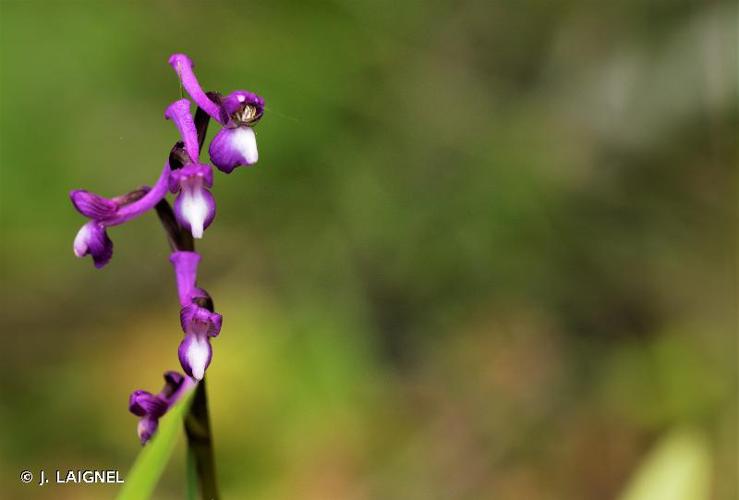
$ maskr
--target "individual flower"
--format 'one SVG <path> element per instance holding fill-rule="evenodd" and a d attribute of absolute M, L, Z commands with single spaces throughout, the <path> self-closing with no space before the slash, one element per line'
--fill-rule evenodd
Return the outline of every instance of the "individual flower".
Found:
<path fill-rule="evenodd" d="M 174 267 L 179 299 L 182 308 L 180 314 L 181 326 L 185 335 L 178 349 L 178 354 L 183 370 L 196 380 L 201 380 L 212 358 L 212 348 L 210 342 L 210 337 L 216 337 L 220 332 L 222 324 L 222 316 L 212 311 L 212 306 L 207 292 L 197 287 L 197 269 L 201 256 L 195 252 L 187 251 L 176 251 L 171 254 L 170 261 Z"/>
<path fill-rule="evenodd" d="M 143 390 L 136 390 L 129 397 L 129 411 L 140 418 L 137 428 L 138 435 L 142 444 L 146 444 L 158 429 L 159 419 L 195 384 L 192 380 L 175 371 L 169 371 L 164 374 L 165 384 L 161 392 L 155 395 Z"/>
<path fill-rule="evenodd" d="M 170 192 L 179 193 L 174 204 L 174 212 L 179 224 L 189 231 L 194 238 L 202 238 L 204 230 L 210 225 L 215 216 L 215 200 L 209 190 L 212 186 L 213 180 L 212 170 L 210 166 L 199 163 L 199 147 L 196 129 L 189 111 L 190 107 L 189 100 L 182 99 L 170 104 L 165 113 L 165 117 L 173 121 L 181 134 L 189 162 L 182 167 L 174 170 L 170 176 L 169 183 Z"/>
<path fill-rule="evenodd" d="M 107 234 L 104 224 L 95 220 L 92 220 L 82 226 L 75 238 L 73 244 L 73 248 L 74 252 L 77 257 L 83 257 L 89 254 L 92 258 L 96 268 L 101 268 L 108 263 L 112 256 L 113 250 L 113 244 Z"/>
<path fill-rule="evenodd" d="M 264 100 L 259 96 L 248 91 L 237 90 L 228 95 L 223 101 L 222 105 L 228 120 L 213 139 L 209 147 L 209 153 L 212 163 L 225 173 L 229 173 L 238 166 L 255 164 L 258 160 L 258 152 L 255 133 L 252 127 L 262 117 L 264 106 Z"/>
<path fill-rule="evenodd" d="M 202 238 L 204 231 L 214 219 L 216 210 L 215 200 L 208 188 L 212 187 L 213 180 L 212 171 L 209 165 L 195 164 L 190 164 L 174 171 L 170 178 L 170 190 L 174 193 L 179 193 L 174 202 L 174 211 L 178 222 L 191 233 L 194 238 Z"/>
<path fill-rule="evenodd" d="M 218 97 L 217 102 L 209 97 L 202 89 L 193 72 L 193 64 L 189 57 L 184 54 L 173 54 L 168 63 L 175 69 L 185 89 L 198 106 L 223 126 L 210 144 L 209 151 L 211 162 L 223 172 L 230 173 L 237 167 L 252 165 L 258 161 L 256 138 L 253 127 L 261 118 L 264 112 L 265 101 L 262 97 L 254 93 L 242 90 L 235 91 L 223 98 Z"/>
<path fill-rule="evenodd" d="M 113 244 L 107 233 L 107 228 L 124 223 L 142 214 L 155 206 L 166 194 L 170 172 L 169 164 L 167 163 L 153 188 L 143 187 L 121 196 L 110 199 L 98 195 L 85 190 L 73 190 L 69 194 L 72 203 L 79 213 L 90 219 L 78 232 L 73 243 L 73 250 L 76 256 L 80 258 L 91 254 L 95 267 L 100 268 L 107 264 L 112 257 L 113 249 Z"/>
<path fill-rule="evenodd" d="M 210 344 L 210 338 L 219 335 L 222 324 L 222 316 L 194 303 L 182 308 L 180 313 L 182 329 L 185 333 L 185 337 L 179 345 L 178 354 L 183 370 L 196 380 L 201 380 L 204 376 L 205 371 L 211 362 L 212 354 L 212 348 Z"/>

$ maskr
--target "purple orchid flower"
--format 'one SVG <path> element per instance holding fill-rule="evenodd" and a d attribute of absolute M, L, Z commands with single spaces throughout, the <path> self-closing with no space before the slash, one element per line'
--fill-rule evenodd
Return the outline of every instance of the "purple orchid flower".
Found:
<path fill-rule="evenodd" d="M 174 170 L 170 177 L 169 184 L 170 192 L 179 193 L 174 204 L 175 215 L 180 225 L 189 230 L 194 238 L 202 238 L 204 229 L 208 227 L 214 219 L 216 208 L 214 198 L 208 189 L 212 187 L 213 179 L 211 166 L 198 163 L 200 151 L 196 128 L 190 113 L 190 102 L 186 99 L 182 99 L 170 104 L 165 113 L 165 117 L 175 123 L 183 139 L 185 150 L 187 154 L 185 161 L 190 161 L 181 168 Z"/>
<path fill-rule="evenodd" d="M 144 187 L 121 196 L 110 199 L 98 195 L 85 190 L 74 190 L 69 193 L 72 203 L 79 212 L 90 219 L 78 232 L 74 240 L 73 249 L 76 256 L 80 258 L 90 254 L 97 269 L 106 265 L 112 257 L 113 249 L 113 244 L 107 234 L 106 228 L 121 224 L 135 218 L 154 207 L 166 194 L 170 172 L 169 164 L 167 163 L 153 188 Z"/>
<path fill-rule="evenodd" d="M 175 69 L 186 91 L 199 107 L 223 126 L 210 144 L 209 151 L 211 162 L 224 173 L 231 173 L 236 167 L 252 165 L 258 161 L 256 138 L 253 127 L 261 118 L 264 112 L 265 101 L 262 97 L 254 93 L 242 90 L 237 90 L 215 102 L 203 91 L 193 71 L 194 66 L 190 58 L 184 54 L 173 54 L 168 63 Z"/>
<path fill-rule="evenodd" d="M 210 311 L 194 303 L 181 308 L 181 326 L 186 335 L 178 348 L 178 357 L 185 372 L 196 380 L 201 380 L 212 359 L 212 348 L 210 342 L 210 337 L 216 337 L 220 332 L 222 321 L 222 315 Z"/>
<path fill-rule="evenodd" d="M 214 311 L 213 303 L 207 291 L 197 286 L 197 274 L 200 256 L 195 250 L 194 238 L 201 238 L 216 215 L 215 200 L 210 191 L 213 183 L 213 171 L 211 166 L 200 161 L 200 151 L 210 119 L 215 119 L 223 126 L 210 145 L 209 151 L 212 163 L 228 174 L 238 166 L 255 164 L 259 158 L 253 126 L 263 117 L 264 100 L 256 94 L 240 90 L 223 97 L 216 93 L 204 93 L 195 77 L 190 59 L 182 54 L 175 54 L 168 60 L 177 72 L 184 87 L 200 108 L 193 117 L 190 112 L 190 103 L 186 98 L 175 101 L 167 107 L 164 117 L 175 124 L 181 137 L 172 147 L 159 179 L 152 187 L 144 187 L 110 199 L 85 190 L 70 191 L 70 198 L 75 208 L 88 219 L 76 235 L 73 246 L 74 253 L 79 257 L 90 255 L 96 267 L 101 268 L 111 260 L 114 245 L 108 236 L 107 229 L 133 219 L 154 208 L 165 231 L 171 250 L 170 261 L 174 268 L 180 305 L 180 321 L 184 336 L 178 347 L 178 357 L 186 375 L 171 371 L 164 373 L 165 385 L 157 395 L 141 390 L 134 391 L 129 398 L 129 410 L 139 418 L 137 431 L 142 444 L 146 444 L 156 432 L 161 418 L 178 401 L 191 390 L 196 391 L 185 422 L 190 448 L 195 458 L 203 498 L 217 498 L 206 393 L 204 376 L 213 356 L 211 338 L 219 335 L 222 325 L 222 316 Z M 168 190 L 176 195 L 173 208 L 165 198 Z"/>
<path fill-rule="evenodd" d="M 146 444 L 157 430 L 160 418 L 184 395 L 196 385 L 192 379 L 174 371 L 169 371 L 164 374 L 165 384 L 161 392 L 155 395 L 143 390 L 136 390 L 129 397 L 129 411 L 140 418 L 137 431 L 142 444 Z"/>
<path fill-rule="evenodd" d="M 216 337 L 220 332 L 222 324 L 222 316 L 203 306 L 211 300 L 208 294 L 196 285 L 197 269 L 201 256 L 195 252 L 185 251 L 176 251 L 171 254 L 170 259 L 175 271 L 179 298 L 182 308 L 180 313 L 181 325 L 185 336 L 178 349 L 178 354 L 183 370 L 196 380 L 201 380 L 212 359 L 212 348 L 210 342 L 210 337 Z"/>
<path fill-rule="evenodd" d="M 107 264 L 112 257 L 113 249 L 113 243 L 108 236 L 104 225 L 96 220 L 92 220 L 82 226 L 75 238 L 73 244 L 73 249 L 76 256 L 80 258 L 90 254 L 96 268 L 101 268 Z"/>

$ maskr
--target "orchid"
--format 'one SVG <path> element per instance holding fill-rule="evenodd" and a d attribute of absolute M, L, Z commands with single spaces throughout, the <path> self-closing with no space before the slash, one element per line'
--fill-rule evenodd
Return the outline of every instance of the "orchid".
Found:
<path fill-rule="evenodd" d="M 217 94 L 206 94 L 202 89 L 193 71 L 194 65 L 189 57 L 183 54 L 173 54 L 168 62 L 176 71 L 185 90 L 203 111 L 223 126 L 210 144 L 209 151 L 211 162 L 224 173 L 231 173 L 236 167 L 254 165 L 258 160 L 258 152 L 255 133 L 253 127 L 263 116 L 265 104 L 264 99 L 255 93 L 243 90 L 236 90 L 224 97 Z"/>
<path fill-rule="evenodd" d="M 198 107 L 193 117 L 188 99 L 175 100 L 166 109 L 163 117 L 173 122 L 181 137 L 172 148 L 158 180 L 152 187 L 144 186 L 117 197 L 107 198 L 86 190 L 76 189 L 68 194 L 76 210 L 88 219 L 78 231 L 73 243 L 73 251 L 77 257 L 91 256 L 94 266 L 99 269 L 109 263 L 113 254 L 113 243 L 108 235 L 108 228 L 133 220 L 154 208 L 165 230 L 172 250 L 169 260 L 173 266 L 180 308 L 180 323 L 184 336 L 178 347 L 178 357 L 185 375 L 172 371 L 165 372 L 165 386 L 157 395 L 143 390 L 134 390 L 129 399 L 129 411 L 139 418 L 137 433 L 143 445 L 156 435 L 160 420 L 173 406 L 191 391 L 195 392 L 185 426 L 200 477 L 201 492 L 204 498 L 217 498 L 204 377 L 214 355 L 210 340 L 220 334 L 223 316 L 215 312 L 210 295 L 197 285 L 197 271 L 201 256 L 195 251 L 193 239 L 200 239 L 214 220 L 216 209 L 214 196 L 210 191 L 213 185 L 213 168 L 200 160 L 200 152 L 210 117 L 223 125 L 211 144 L 209 150 L 211 161 L 221 170 L 229 174 L 236 166 L 254 164 L 258 158 L 255 135 L 252 126 L 263 116 L 264 100 L 252 92 L 236 91 L 221 99 L 220 94 L 203 92 L 194 76 L 190 59 L 183 54 L 175 54 L 168 59 L 180 76 L 183 85 Z M 176 195 L 173 209 L 166 198 L 168 191 Z"/>
<path fill-rule="evenodd" d="M 170 104 L 165 113 L 165 117 L 173 121 L 179 130 L 183 140 L 186 153 L 184 157 L 185 165 L 171 173 L 169 184 L 169 190 L 174 193 L 179 193 L 174 204 L 175 214 L 179 223 L 186 229 L 190 231 L 194 238 L 202 238 L 204 229 L 210 225 L 215 216 L 215 201 L 209 190 L 213 184 L 213 176 L 211 167 L 199 163 L 200 146 L 198 142 L 196 128 L 190 113 L 190 103 L 185 98 Z"/>
<path fill-rule="evenodd" d="M 143 187 L 112 199 L 108 199 L 85 190 L 72 190 L 69 195 L 73 205 L 81 214 L 90 219 L 78 232 L 74 240 L 73 247 L 74 252 L 77 257 L 92 256 L 95 267 L 100 268 L 104 266 L 110 261 L 113 251 L 113 244 L 107 234 L 107 228 L 112 226 L 119 225 L 139 216 L 154 207 L 166 194 L 170 172 L 170 164 L 166 163 L 160 177 L 153 188 Z"/>
<path fill-rule="evenodd" d="M 164 373 L 165 385 L 161 392 L 155 395 L 143 390 L 136 390 L 129 397 L 129 411 L 140 418 L 137 430 L 139 438 L 143 444 L 149 441 L 158 428 L 159 420 L 166 412 L 174 404 L 188 391 L 192 388 L 192 380 L 175 371 L 169 371 Z"/>
<path fill-rule="evenodd" d="M 222 322 L 222 315 L 213 312 L 204 306 L 209 304 L 212 310 L 212 305 L 210 297 L 204 290 L 196 286 L 197 266 L 200 260 L 200 256 L 194 252 L 181 251 L 172 253 L 170 260 L 175 270 L 177 281 L 179 298 L 182 306 L 180 314 L 181 324 L 185 337 L 178 348 L 178 355 L 184 371 L 190 376 L 197 380 L 201 380 L 212 358 L 212 350 L 209 339 L 216 336 L 220 333 Z"/>

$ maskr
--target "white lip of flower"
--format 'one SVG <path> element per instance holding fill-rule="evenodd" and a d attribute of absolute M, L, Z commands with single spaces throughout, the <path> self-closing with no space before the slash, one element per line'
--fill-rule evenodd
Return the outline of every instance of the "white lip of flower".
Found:
<path fill-rule="evenodd" d="M 242 155 L 248 164 L 255 164 L 258 160 L 258 153 L 255 134 L 252 128 L 243 126 L 242 126 L 235 129 L 231 138 L 231 146 L 235 149 Z"/>
<path fill-rule="evenodd" d="M 90 237 L 90 230 L 87 224 L 84 224 L 77 234 L 74 240 L 73 245 L 74 252 L 77 257 L 83 257 L 88 249 L 88 241 Z"/>
<path fill-rule="evenodd" d="M 197 239 L 202 238 L 204 230 L 204 224 L 208 214 L 209 207 L 207 201 L 203 195 L 203 181 L 202 176 L 196 175 L 187 180 L 182 183 L 182 194 L 181 211 L 184 218 L 189 222 L 192 236 Z"/>
<path fill-rule="evenodd" d="M 203 378 L 206 365 L 208 358 L 208 342 L 205 336 L 195 335 L 193 340 L 190 345 L 187 353 L 193 378 L 200 380 Z"/>

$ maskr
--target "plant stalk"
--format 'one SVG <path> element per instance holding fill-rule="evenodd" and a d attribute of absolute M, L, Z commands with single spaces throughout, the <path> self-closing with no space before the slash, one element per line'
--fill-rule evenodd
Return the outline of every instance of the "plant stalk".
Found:
<path fill-rule="evenodd" d="M 188 454 L 193 459 L 195 472 L 198 480 L 202 500 L 217 500 L 219 496 L 216 477 L 213 445 L 207 400 L 206 381 L 204 377 L 196 386 L 194 398 L 184 422 L 185 431 L 187 436 Z"/>
<path fill-rule="evenodd" d="M 205 377 L 197 384 L 192 402 L 184 421 L 184 425 L 187 441 L 188 483 L 192 472 L 197 478 L 201 499 L 206 500 L 216 500 L 220 499 L 218 491 L 212 436 L 207 399 L 206 382 Z M 166 199 L 162 199 L 156 206 L 157 214 L 165 231 L 170 248 L 174 251 L 195 251 L 195 246 L 191 234 L 180 226 L 169 203 Z M 194 119 L 197 131 L 199 144 L 201 148 L 205 139 L 210 117 L 198 107 Z M 183 150 L 183 143 L 179 142 L 172 147 L 169 160 L 171 169 L 182 168 Z M 212 300 L 207 299 L 201 306 L 213 311 Z"/>

